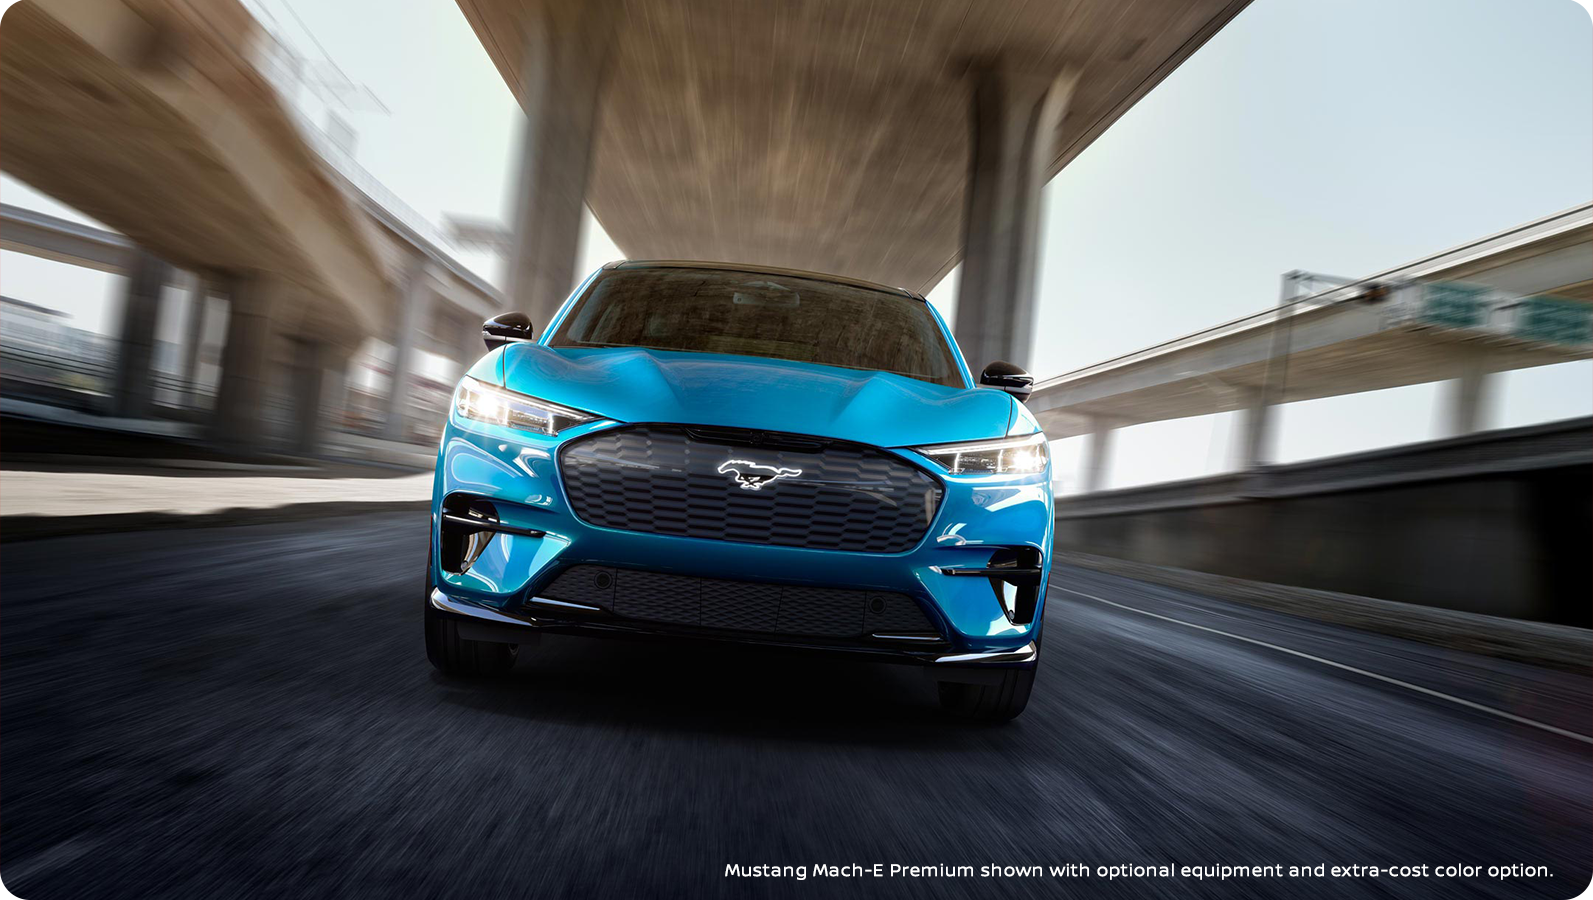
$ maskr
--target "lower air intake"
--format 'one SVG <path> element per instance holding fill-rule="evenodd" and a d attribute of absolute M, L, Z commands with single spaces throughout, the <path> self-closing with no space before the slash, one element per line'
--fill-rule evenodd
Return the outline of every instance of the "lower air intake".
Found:
<path fill-rule="evenodd" d="M 856 638 L 877 634 L 939 634 L 913 598 L 901 593 L 793 586 L 696 577 L 580 564 L 565 571 L 538 594 L 545 598 L 596 607 L 623 618 L 719 630 L 819 638 Z"/>

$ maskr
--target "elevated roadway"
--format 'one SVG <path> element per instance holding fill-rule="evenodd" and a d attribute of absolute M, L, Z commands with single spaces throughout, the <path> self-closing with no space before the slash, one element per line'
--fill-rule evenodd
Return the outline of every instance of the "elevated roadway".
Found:
<path fill-rule="evenodd" d="M 351 184 L 347 186 L 372 240 L 372 247 L 395 285 L 383 291 L 379 309 L 380 323 L 373 335 L 395 347 L 386 414 L 387 431 L 397 438 L 405 433 L 406 393 L 418 350 L 427 350 L 468 365 L 481 355 L 480 322 L 506 308 L 501 293 L 377 200 Z M 85 268 L 135 278 L 148 254 L 124 234 L 8 204 L 0 204 L 0 248 Z M 275 341 L 268 357 L 270 392 L 280 394 L 290 388 L 281 376 L 295 369 L 292 340 Z M 203 329 L 203 303 L 196 303 L 186 339 L 184 372 L 192 373 Z M 280 313 L 272 327 L 278 337 L 289 338 L 303 320 L 291 321 Z M 211 292 L 226 293 L 226 283 L 211 279 L 197 287 L 196 300 Z M 155 268 L 164 282 L 173 280 L 167 268 Z M 311 415 L 324 415 L 318 405 Z"/>
<path fill-rule="evenodd" d="M 0 60 L 0 135 L 6 172 L 114 229 L 114 238 L 6 208 L 3 239 L 6 247 L 127 275 L 112 413 L 129 419 L 149 415 L 153 405 L 152 359 L 161 293 L 174 268 L 199 273 L 205 294 L 225 295 L 229 308 L 220 390 L 208 431 L 217 443 L 250 449 L 271 438 L 264 425 L 273 395 L 287 393 L 295 410 L 292 442 L 303 451 L 319 444 L 322 397 L 335 389 L 354 347 L 373 334 L 401 346 L 395 382 L 403 386 L 411 335 L 440 330 L 449 356 L 461 355 L 467 322 L 501 306 L 483 298 L 495 293 L 369 205 L 312 145 L 269 79 L 274 41 L 237 0 L 22 0 L 4 18 L 5 55 Z M 397 390 L 393 428 L 402 432 L 403 391 Z M 427 305 L 428 296 L 439 292 L 456 301 L 449 307 Z"/>
<path fill-rule="evenodd" d="M 7 50 L 0 62 L 0 102 L 7 110 L 0 127 L 7 173 L 111 226 L 162 261 L 183 268 L 253 278 L 260 272 L 291 285 L 292 303 L 302 306 L 313 327 L 330 334 L 372 332 L 380 320 L 386 280 L 359 215 L 322 161 L 308 147 L 255 64 L 262 33 L 250 14 L 232 0 L 69 0 L 47 3 L 25 0 L 7 11 L 4 21 Z"/>
<path fill-rule="evenodd" d="M 1451 434 L 1475 430 L 1488 376 L 1495 372 L 1593 357 L 1593 205 L 1584 205 L 1370 276 L 1298 296 L 1290 288 L 1305 279 L 1297 272 L 1285 277 L 1287 295 L 1278 307 L 1039 382 L 1029 402 L 1052 439 L 1084 434 L 1103 435 L 1123 426 L 1237 410 L 1247 417 L 1240 464 L 1267 462 L 1269 407 L 1279 404 L 1443 380 L 1457 381 L 1448 419 Z M 1103 483 L 1097 467 L 1094 487 Z"/>

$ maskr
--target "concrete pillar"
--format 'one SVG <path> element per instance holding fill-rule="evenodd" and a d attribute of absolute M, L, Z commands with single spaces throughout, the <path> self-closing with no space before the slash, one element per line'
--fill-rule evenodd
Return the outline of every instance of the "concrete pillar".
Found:
<path fill-rule="evenodd" d="M 571 16 L 574 21 L 557 29 L 540 14 L 527 15 L 520 98 L 525 114 L 520 144 L 520 159 L 509 266 L 508 292 L 513 307 L 528 314 L 537 327 L 544 327 L 575 284 L 582 221 L 612 19 L 609 4 L 588 3 Z"/>
<path fill-rule="evenodd" d="M 1232 455 L 1233 466 L 1240 471 L 1267 465 L 1271 459 L 1271 428 L 1273 415 L 1272 406 L 1261 389 L 1244 392 L 1243 398 L 1244 404 L 1240 410 L 1239 428 Z"/>
<path fill-rule="evenodd" d="M 323 439 L 327 431 L 342 431 L 348 407 L 348 372 L 356 347 L 332 346 L 327 351 L 324 379 L 325 383 L 321 394 L 323 433 Z"/>
<path fill-rule="evenodd" d="M 183 347 L 182 377 L 183 383 L 183 405 L 190 407 L 198 406 L 198 389 L 197 384 L 205 334 L 206 314 L 213 285 L 211 276 L 199 275 L 189 295 L 190 310 Z"/>
<path fill-rule="evenodd" d="M 294 340 L 293 363 L 291 378 L 291 391 L 293 407 L 293 450 L 300 455 L 312 455 L 318 450 L 323 426 L 321 420 L 323 390 L 325 386 L 326 346 L 323 342 L 309 339 Z"/>
<path fill-rule="evenodd" d="M 216 443 L 239 450 L 258 451 L 264 435 L 263 414 L 268 391 L 271 341 L 274 325 L 273 315 L 282 304 L 285 285 L 267 276 L 254 274 L 235 277 L 228 284 L 229 309 L 226 342 L 222 352 L 221 377 L 211 428 L 211 437 Z"/>
<path fill-rule="evenodd" d="M 346 371 L 352 350 L 315 339 L 301 339 L 294 342 L 292 385 L 293 415 L 293 449 L 300 455 L 313 456 L 321 453 L 327 433 L 336 428 L 343 409 L 346 386 Z"/>
<path fill-rule="evenodd" d="M 461 374 L 469 369 L 486 351 L 480 323 L 467 315 L 461 320 L 455 331 L 458 336 L 458 347 L 456 357 L 461 366 Z"/>
<path fill-rule="evenodd" d="M 428 321 L 432 291 L 428 283 L 427 268 L 424 258 L 416 257 L 415 261 L 406 271 L 404 279 L 397 287 L 399 293 L 398 304 L 397 331 L 391 338 L 394 349 L 391 379 L 386 404 L 383 436 L 391 440 L 404 440 L 410 384 L 422 335 L 423 324 Z"/>
<path fill-rule="evenodd" d="M 113 414 L 122 417 L 142 417 L 149 414 L 154 394 L 154 386 L 152 365 L 158 317 L 162 292 L 172 267 L 150 254 L 140 251 L 128 276 L 120 326 L 115 382 L 113 392 Z"/>
<path fill-rule="evenodd" d="M 1085 451 L 1083 455 L 1082 489 L 1085 493 L 1105 490 L 1109 482 L 1112 438 L 1116 429 L 1110 422 L 1104 419 L 1096 419 L 1093 424 L 1093 429 L 1087 436 Z"/>
<path fill-rule="evenodd" d="M 954 335 L 974 372 L 999 359 L 1029 368 L 1033 333 L 1041 194 L 1056 151 L 1055 136 L 1076 80 L 1074 73 L 1044 76 L 995 65 L 976 69 L 973 74 L 971 156 L 963 229 L 965 248 L 955 314 Z"/>
<path fill-rule="evenodd" d="M 1493 376 L 1487 367 L 1485 353 L 1470 351 L 1462 362 L 1459 377 L 1445 383 L 1443 391 L 1444 415 L 1441 430 L 1443 437 L 1460 436 L 1478 431 L 1486 427 L 1485 416 Z"/>

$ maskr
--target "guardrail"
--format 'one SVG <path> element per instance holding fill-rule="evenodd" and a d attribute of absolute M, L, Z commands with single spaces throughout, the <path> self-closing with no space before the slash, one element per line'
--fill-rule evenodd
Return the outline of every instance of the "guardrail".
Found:
<path fill-rule="evenodd" d="M 1329 493 L 1391 485 L 1593 464 L 1593 417 L 1582 417 L 1516 428 L 1493 430 L 1433 441 L 1198 478 L 1058 497 L 1055 504 L 1057 518 L 1081 518 L 1210 506 L 1276 498 Z"/>

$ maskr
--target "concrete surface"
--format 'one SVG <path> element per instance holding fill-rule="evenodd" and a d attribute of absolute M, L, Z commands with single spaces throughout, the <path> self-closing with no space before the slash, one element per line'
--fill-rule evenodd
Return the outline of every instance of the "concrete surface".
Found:
<path fill-rule="evenodd" d="M 149 514 L 186 516 L 233 511 L 263 510 L 311 504 L 322 505 L 326 514 L 348 505 L 358 508 L 374 504 L 425 504 L 430 500 L 432 473 L 377 473 L 323 477 L 251 473 L 240 474 L 226 470 L 142 471 L 85 471 L 39 467 L 30 470 L 8 469 L 0 472 L 0 516 L 7 520 L 1 527 L 10 538 L 27 535 L 35 519 L 73 520 L 83 525 L 86 518 Z"/>
<path fill-rule="evenodd" d="M 1593 625 L 1593 577 L 1584 561 L 1593 540 L 1593 420 L 1582 418 L 1198 479 L 1058 498 L 1055 548 L 1162 566 L 1450 609 L 1582 627 Z"/>
<path fill-rule="evenodd" d="M 294 283 L 302 295 L 297 308 L 305 331 L 365 335 L 377 330 L 386 281 L 363 222 L 339 180 L 309 147 L 259 67 L 266 39 L 248 11 L 234 0 L 108 0 L 90 3 L 18 3 L 5 12 L 2 36 L 9 50 L 0 62 L 0 102 L 8 111 L 0 127 L 7 173 L 125 234 L 141 247 L 174 265 L 193 270 L 271 273 Z"/>
<path fill-rule="evenodd" d="M 1308 621 L 1112 576 L 1059 568 L 1048 610 L 1043 667 L 1028 714 L 1007 728 L 974 728 L 944 720 L 915 670 L 718 649 L 550 638 L 505 682 L 442 679 L 425 663 L 419 630 L 425 514 L 407 513 L 244 528 L 83 537 L 0 547 L 7 592 L 0 610 L 0 755 L 0 878 L 25 898 L 640 896 L 1143 897 L 1573 897 L 1588 883 L 1593 857 L 1593 747 L 1542 728 L 1589 732 L 1589 680 Z M 724 878 L 725 864 L 877 862 L 915 864 L 1545 864 L 1553 876 L 1533 880 L 1337 878 L 1273 881 L 950 879 L 755 881 Z"/>
<path fill-rule="evenodd" d="M 1475 655 L 1492 657 L 1585 675 L 1593 674 L 1593 631 L 1583 628 L 1506 618 L 1240 578 L 1071 551 L 1055 551 L 1055 563 L 1113 575 L 1322 622 L 1428 644 Z"/>
<path fill-rule="evenodd" d="M 458 4 L 521 106 L 547 129 L 580 135 L 591 114 L 591 90 L 597 87 L 597 124 L 588 146 L 560 149 L 532 131 L 532 139 L 562 157 L 555 181 L 575 185 L 615 243 L 633 258 L 729 260 L 835 273 L 921 290 L 934 286 L 960 257 L 970 153 L 972 69 L 994 63 L 1053 76 L 1069 67 L 1081 75 L 1043 170 L 1048 179 L 1247 5 L 1243 0 L 1083 0 L 1062 5 L 1001 0 L 827 0 L 773 4 L 718 0 L 661 0 L 645 3 L 556 0 L 460 0 Z M 558 61 L 549 69 L 566 104 L 549 104 L 541 45 L 558 49 Z M 598 87 L 571 70 L 583 65 L 603 79 Z"/>

